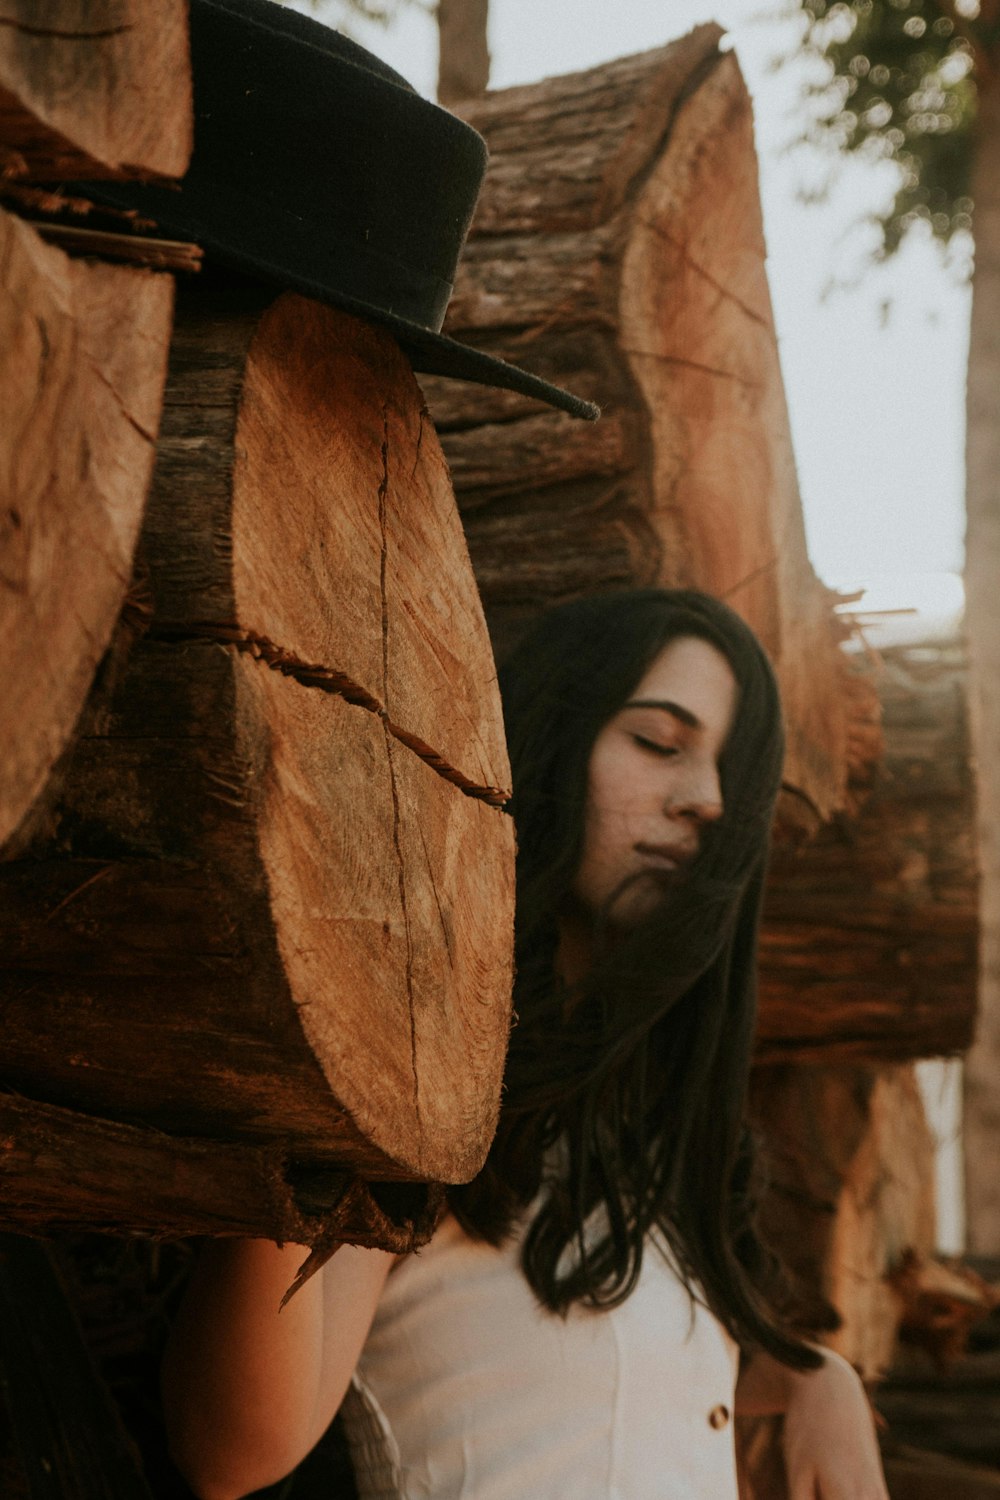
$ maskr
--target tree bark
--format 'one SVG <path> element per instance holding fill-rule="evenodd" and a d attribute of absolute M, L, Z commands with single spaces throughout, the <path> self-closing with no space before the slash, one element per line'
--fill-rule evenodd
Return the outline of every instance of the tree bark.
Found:
<path fill-rule="evenodd" d="M 5 415 L 0 431 L 0 459 L 5 477 L 0 525 L 0 626 L 5 642 L 3 713 L 0 717 L 0 845 L 10 839 L 39 796 L 73 732 L 99 662 L 109 643 L 126 594 L 153 461 L 170 337 L 173 291 L 171 279 L 144 271 L 73 261 L 41 240 L 26 223 L 0 210 L 0 401 Z"/>
<path fill-rule="evenodd" d="M 487 32 L 488 0 L 438 0 L 437 11 L 439 42 L 439 60 L 437 96 L 442 104 L 452 108 L 459 101 L 475 98 L 485 93 L 489 83 L 490 61 Z"/>
<path fill-rule="evenodd" d="M 172 178 L 184 175 L 192 145 L 192 113 L 186 4 L 181 0 L 158 0 L 154 6 L 139 0 L 4 0 L 0 8 L 0 154 L 6 175 L 35 182 L 109 177 Z"/>
<path fill-rule="evenodd" d="M 772 861 L 761 937 L 759 1059 L 900 1059 L 952 1054 L 970 1045 L 976 1013 L 977 882 L 972 781 L 966 715 L 966 667 L 963 647 L 954 641 L 888 649 L 883 654 L 879 679 L 885 756 L 874 785 L 853 818 L 841 817 L 799 848 L 779 844 Z"/>
<path fill-rule="evenodd" d="M 463 1180 L 477 1171 L 493 1135 L 509 1017 L 514 833 L 497 805 L 509 783 L 494 669 L 446 469 L 408 366 L 390 337 L 291 293 L 264 307 L 256 290 L 229 301 L 210 282 L 192 292 L 178 319 L 157 466 L 141 540 L 130 630 L 122 630 L 81 735 L 29 850 L 0 868 L 6 1037 L 1 1082 L 31 1099 L 149 1131 L 154 1160 L 163 1155 L 156 1131 L 280 1149 L 292 1173 L 324 1167 L 385 1179 Z M 130 1224 L 136 1168 L 108 1178 L 107 1224 Z M 161 1192 L 162 1230 L 177 1225 Z"/>
<path fill-rule="evenodd" d="M 1000 796 L 1000 594 L 996 583 L 1000 570 L 1000 59 L 994 58 L 991 68 L 983 66 L 979 80 L 972 186 L 974 207 L 975 262 L 967 396 L 967 518 L 966 561 L 967 621 L 970 652 L 973 749 L 977 770 L 978 848 L 981 877 L 980 1013 L 977 1040 L 966 1061 L 964 1119 L 968 1248 L 982 1254 L 1000 1254 L 1000 1184 L 996 1170 L 1000 1138 Z"/>
<path fill-rule="evenodd" d="M 719 54 L 719 28 L 705 25 L 667 48 L 587 72 L 499 92 L 462 108 L 488 141 L 492 158 L 448 314 L 448 332 L 513 359 L 600 402 L 605 416 L 592 429 L 540 409 L 523 396 L 423 379 L 452 473 L 495 643 L 501 655 L 535 612 L 550 602 L 622 584 L 693 584 L 728 599 L 758 631 L 778 667 L 790 725 L 788 778 L 824 816 L 844 802 L 851 716 L 830 596 L 808 563 L 768 289 L 749 100 L 733 55 Z"/>

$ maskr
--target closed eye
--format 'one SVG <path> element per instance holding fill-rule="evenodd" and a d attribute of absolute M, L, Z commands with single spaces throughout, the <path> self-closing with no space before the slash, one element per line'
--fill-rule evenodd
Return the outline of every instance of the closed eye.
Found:
<path fill-rule="evenodd" d="M 634 732 L 631 737 L 634 743 L 644 750 L 661 757 L 667 758 L 679 754 L 678 746 L 666 745 Z"/>

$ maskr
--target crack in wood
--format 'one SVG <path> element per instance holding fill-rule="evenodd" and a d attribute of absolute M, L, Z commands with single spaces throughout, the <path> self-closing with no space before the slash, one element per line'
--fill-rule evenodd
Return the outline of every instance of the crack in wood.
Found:
<path fill-rule="evenodd" d="M 509 789 L 475 782 L 466 776 L 419 736 L 393 721 L 382 702 L 349 675 L 323 665 L 306 662 L 259 633 L 239 630 L 213 622 L 207 622 L 202 626 L 174 629 L 153 626 L 146 638 L 171 643 L 198 642 L 214 643 L 248 654 L 269 668 L 290 677 L 303 686 L 326 692 L 374 714 L 382 720 L 389 734 L 414 753 L 433 771 L 465 795 L 499 809 L 504 809 L 511 796 Z"/>
<path fill-rule="evenodd" d="M 758 313 L 716 278 L 693 258 L 685 244 L 654 220 L 642 217 L 638 223 L 678 251 L 684 263 L 723 297 L 731 302 L 749 318 L 765 329 L 774 338 L 774 332 L 767 318 Z"/>
<path fill-rule="evenodd" d="M 418 831 L 424 853 L 427 871 L 438 914 L 444 941 L 450 964 L 454 965 L 454 956 L 452 949 L 448 923 L 445 917 L 433 871 L 433 866 L 425 839 L 422 825 L 418 823 Z"/>
<path fill-rule="evenodd" d="M 135 29 L 134 23 L 113 27 L 89 30 L 68 30 L 29 24 L 12 17 L 0 17 L 0 27 L 5 27 L 26 36 L 48 39 L 75 41 L 91 41 L 109 39 L 126 34 Z"/>
<path fill-rule="evenodd" d="M 728 602 L 738 593 L 764 576 L 774 571 L 779 565 L 780 557 L 775 555 L 750 571 L 737 581 L 728 587 L 720 596 L 724 602 Z"/>
<path fill-rule="evenodd" d="M 380 594 L 381 600 L 383 697 L 386 706 L 383 725 L 392 803 L 392 834 L 397 863 L 397 877 L 405 940 L 405 978 L 409 1015 L 413 1105 L 417 1136 L 417 1161 L 419 1167 L 423 1160 L 423 1126 L 421 1114 L 417 1049 L 415 1002 L 413 988 L 413 949 L 407 900 L 405 863 L 400 835 L 400 812 L 391 736 L 388 725 L 389 659 L 389 613 L 387 583 L 388 551 L 387 513 L 389 482 L 388 458 L 389 450 L 388 409 L 383 405 L 383 438 L 381 446 L 382 474 L 378 489 L 378 516 L 381 540 L 380 565 Z"/>
<path fill-rule="evenodd" d="M 711 366 L 679 356 L 665 354 L 655 350 L 645 350 L 622 345 L 622 352 L 630 357 L 655 360 L 662 363 L 690 369 L 713 377 L 731 380 L 750 389 L 760 389 L 760 382 L 748 379 L 735 372 Z"/>
<path fill-rule="evenodd" d="M 114 385 L 95 362 L 88 358 L 87 363 L 92 374 L 103 387 L 108 391 L 124 419 L 147 443 L 153 445 L 156 441 L 156 434 L 149 431 L 131 414 Z"/>
<path fill-rule="evenodd" d="M 410 484 L 415 481 L 421 458 L 425 427 L 425 423 L 430 420 L 429 413 L 426 405 L 422 405 L 419 412 L 419 424 L 413 465 L 410 476 Z"/>

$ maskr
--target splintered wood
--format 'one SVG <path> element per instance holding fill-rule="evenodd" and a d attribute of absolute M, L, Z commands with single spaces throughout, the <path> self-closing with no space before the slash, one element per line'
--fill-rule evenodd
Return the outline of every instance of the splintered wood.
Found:
<path fill-rule="evenodd" d="M 602 421 L 586 427 L 514 394 L 422 380 L 452 472 L 487 613 L 500 654 L 537 609 L 559 599 L 629 583 L 697 586 L 728 600 L 759 633 L 778 669 L 789 725 L 788 781 L 824 816 L 844 802 L 851 714 L 829 592 L 817 581 L 808 561 L 765 265 L 750 104 L 734 55 L 718 52 L 719 28 L 705 25 L 668 47 L 580 73 L 499 92 L 460 108 L 489 141 L 491 161 L 447 319 L 448 332 L 531 367 L 603 405 Z"/>
<path fill-rule="evenodd" d="M 0 437 L 3 500 L 0 509 L 0 630 L 6 643 L 3 712 L 0 716 L 0 845 L 10 836 L 37 800 L 74 729 L 99 662 L 110 641 L 131 578 L 132 558 L 151 474 L 170 334 L 173 283 L 150 273 L 74 261 L 42 242 L 31 227 L 0 209 L 0 387 L 4 416 Z"/>
<path fill-rule="evenodd" d="M 238 306 L 210 285 L 192 293 L 179 317 L 154 479 L 140 545 L 135 600 L 31 857 L 0 867 L 7 997 L 4 1078 L 7 1086 L 60 1107 L 190 1136 L 280 1148 L 284 1158 L 383 1178 L 463 1180 L 478 1171 L 493 1133 L 510 1014 L 514 832 L 500 803 L 509 781 L 492 657 L 443 459 L 409 368 L 389 335 L 289 293 L 268 308 L 257 291 Z M 261 1203 L 261 1232 L 274 1231 L 274 1211 Z"/>

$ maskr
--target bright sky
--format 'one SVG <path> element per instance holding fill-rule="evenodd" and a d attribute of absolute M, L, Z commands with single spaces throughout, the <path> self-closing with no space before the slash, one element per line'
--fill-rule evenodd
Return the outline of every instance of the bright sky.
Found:
<path fill-rule="evenodd" d="M 728 28 L 754 100 L 770 278 L 813 565 L 833 585 L 871 584 L 870 606 L 939 601 L 945 611 L 956 602 L 954 581 L 938 577 L 962 567 L 963 405 L 969 314 L 968 291 L 942 269 L 934 247 L 915 243 L 892 263 L 869 272 L 854 287 L 823 296 L 831 281 L 852 278 L 863 243 L 850 228 L 888 196 L 888 179 L 877 169 L 853 163 L 821 206 L 800 202 L 800 189 L 826 170 L 823 160 L 782 149 L 797 130 L 802 69 L 796 64 L 775 72 L 769 63 L 797 37 L 795 19 L 760 19 L 764 0 L 506 0 L 490 0 L 491 87 L 501 87 L 596 65 L 604 60 L 661 45 L 702 20 L 715 19 Z M 436 73 L 436 29 L 431 11 L 412 5 L 388 31 L 374 26 L 354 34 L 431 97 Z M 312 13 L 335 25 L 342 13 L 335 0 L 321 0 Z"/>

